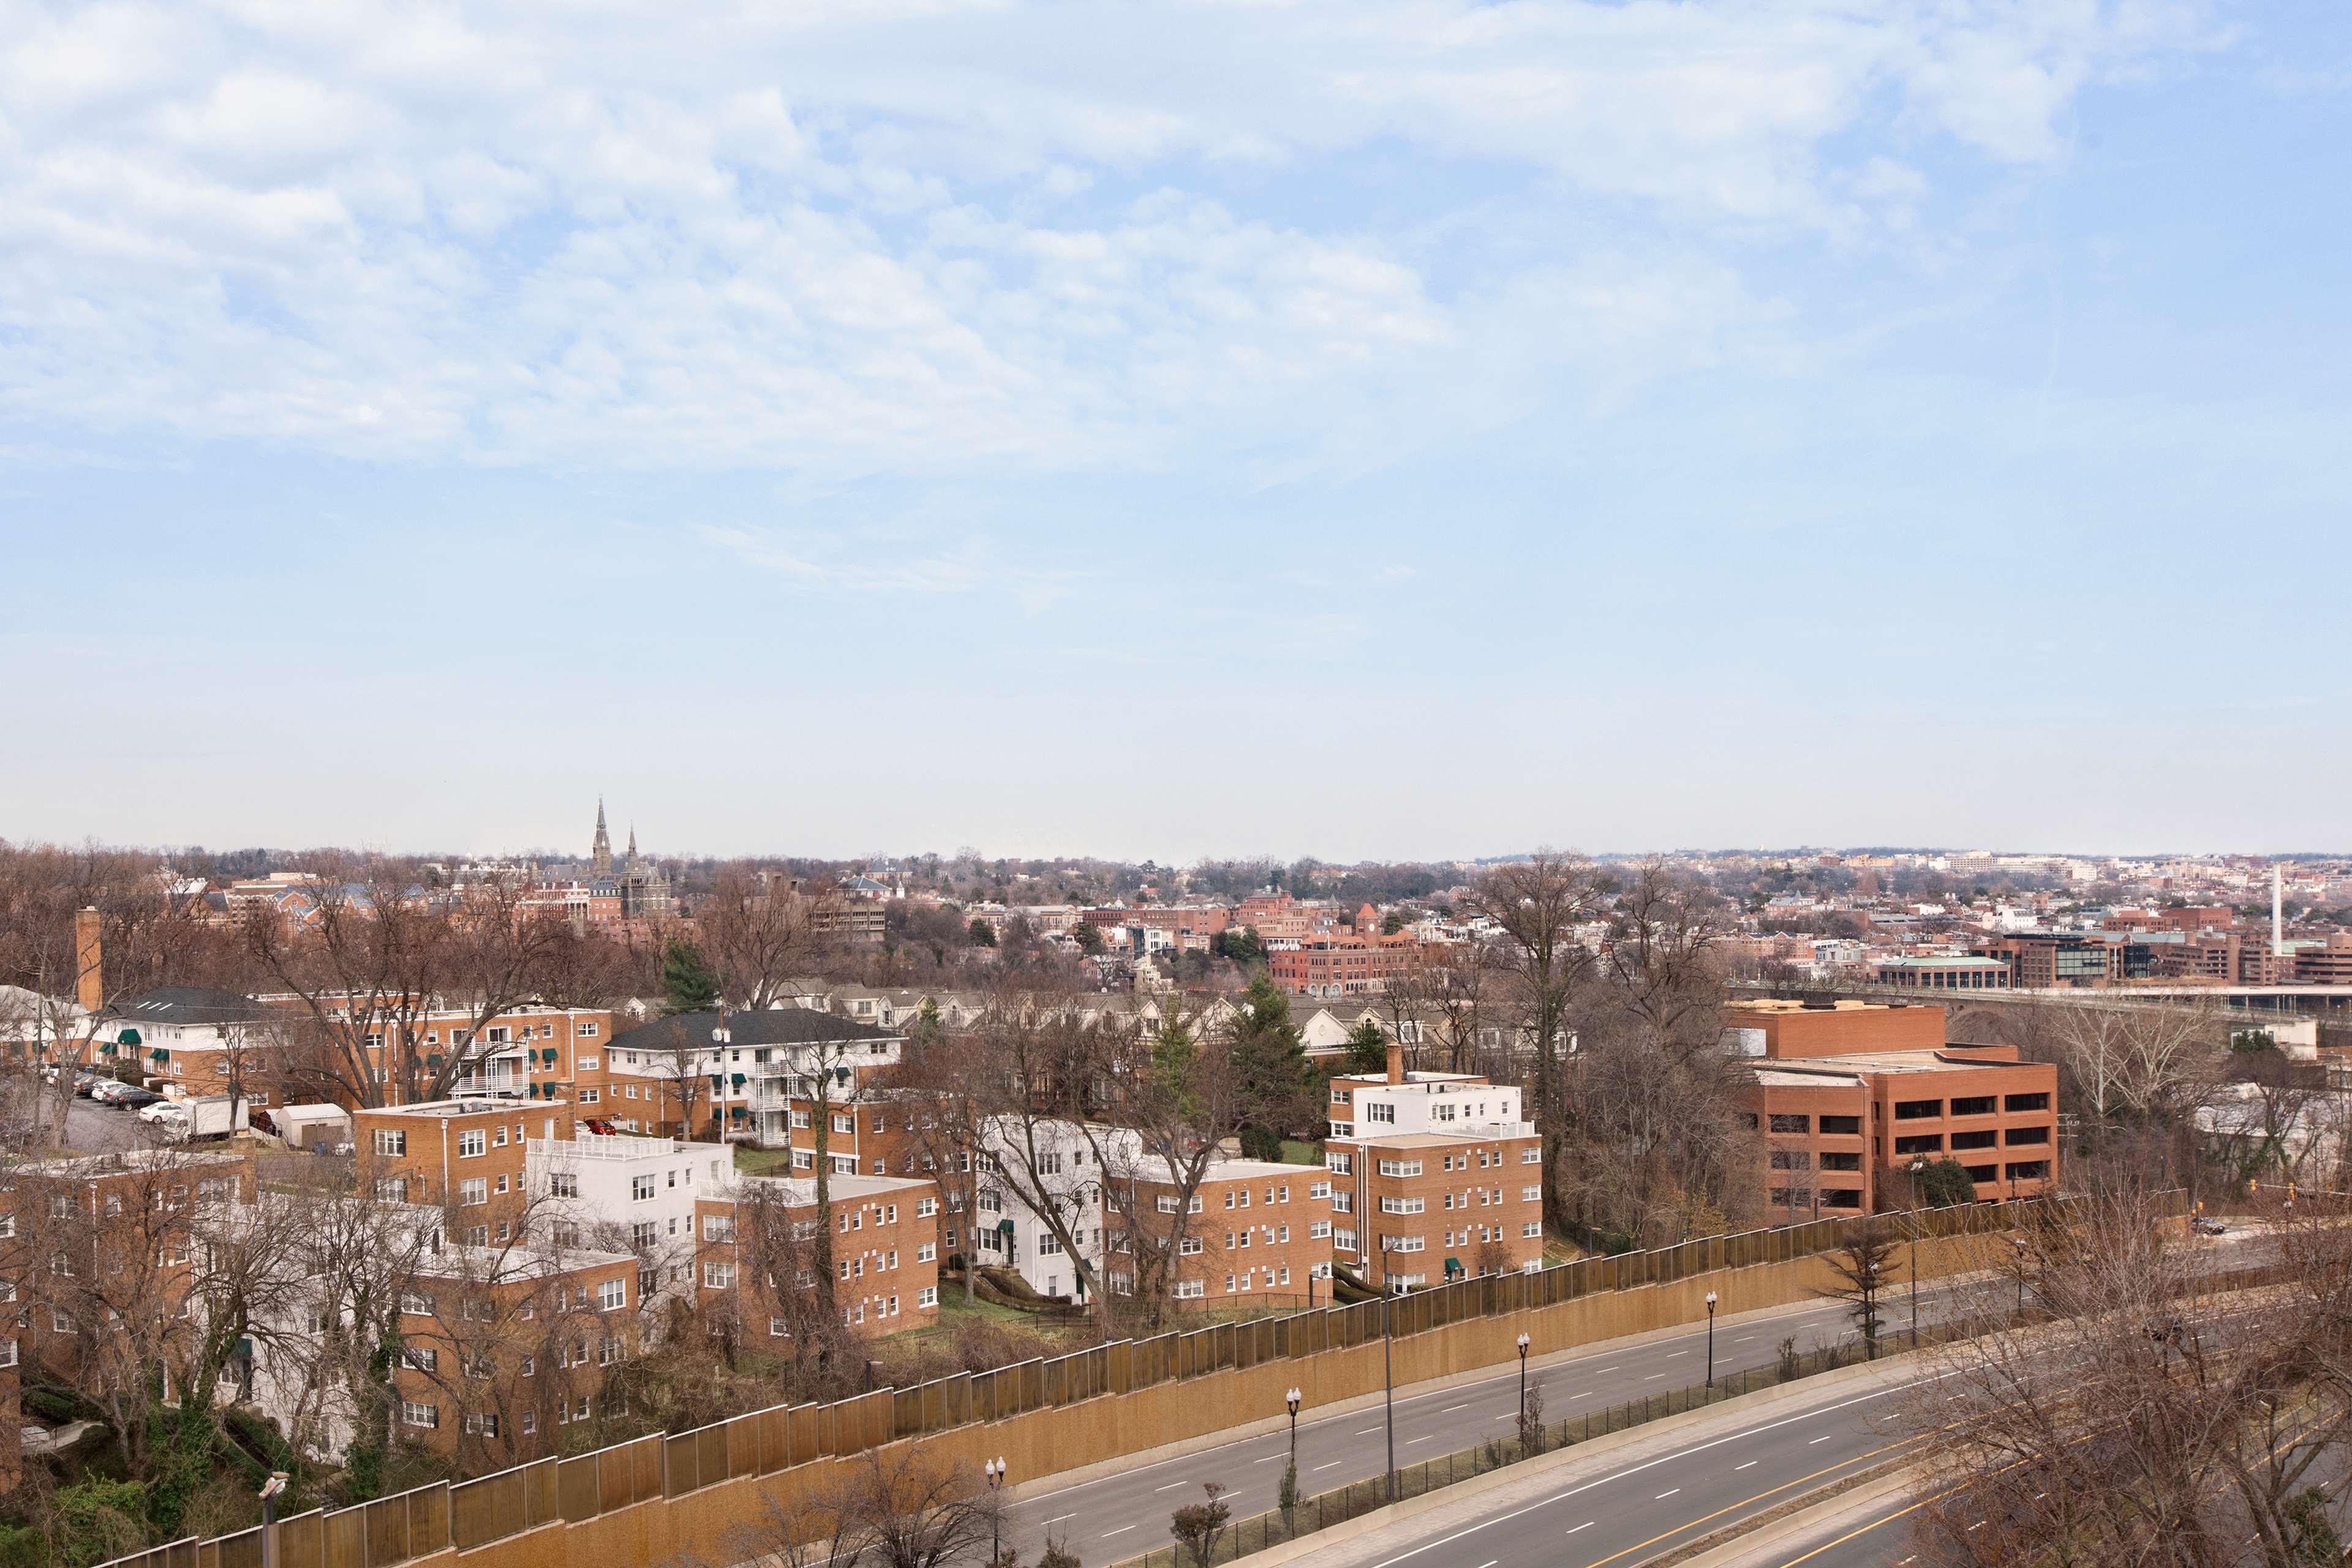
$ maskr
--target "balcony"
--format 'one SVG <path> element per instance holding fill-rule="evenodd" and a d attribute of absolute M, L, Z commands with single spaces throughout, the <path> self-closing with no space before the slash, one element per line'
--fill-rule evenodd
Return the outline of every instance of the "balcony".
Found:
<path fill-rule="evenodd" d="M 625 1161 L 675 1154 L 680 1147 L 675 1139 L 630 1135 L 598 1136 L 585 1135 L 570 1140 L 531 1139 L 526 1140 L 526 1157 L 593 1159 Z"/>

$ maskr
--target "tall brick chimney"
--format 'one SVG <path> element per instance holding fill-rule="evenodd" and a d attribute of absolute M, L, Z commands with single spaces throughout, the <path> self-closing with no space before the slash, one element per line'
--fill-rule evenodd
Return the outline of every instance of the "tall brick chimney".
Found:
<path fill-rule="evenodd" d="M 1401 1044 L 1391 1042 L 1387 1050 L 1386 1081 L 1391 1085 L 1402 1085 L 1406 1081 L 1403 1062 L 1403 1050 Z"/>
<path fill-rule="evenodd" d="M 81 1007 L 93 1015 L 102 1007 L 104 999 L 102 978 L 101 916 L 94 907 L 84 907 L 75 916 L 75 942 L 78 974 L 76 998 Z"/>

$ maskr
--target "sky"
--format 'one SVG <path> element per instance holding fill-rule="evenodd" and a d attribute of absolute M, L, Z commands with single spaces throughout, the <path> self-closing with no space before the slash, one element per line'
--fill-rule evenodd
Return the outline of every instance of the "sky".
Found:
<path fill-rule="evenodd" d="M 1802 843 L 2147 850 L 2347 848 L 2352 489 L 2352 12 L 2330 0 L 1872 0 L 1024 4 L 916 0 L 538 7 L 295 0 L 0 5 L 0 688 L 17 743 L 0 755 L 0 838 L 478 851 L 585 845 L 597 795 L 656 853 L 1308 854 L 1337 860 Z"/>

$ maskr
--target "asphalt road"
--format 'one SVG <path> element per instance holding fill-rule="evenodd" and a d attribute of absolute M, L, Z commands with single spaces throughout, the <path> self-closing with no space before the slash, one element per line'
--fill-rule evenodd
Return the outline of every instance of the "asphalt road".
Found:
<path fill-rule="evenodd" d="M 1847 1474 L 1896 1458 L 1910 1441 L 1902 1432 L 1904 1402 L 1927 1372 L 1895 1363 L 1887 1384 L 1841 1382 L 1684 1436 L 1658 1453 L 1644 1446 L 1557 1474 L 1549 1489 L 1512 1487 L 1496 1497 L 1486 1518 L 1447 1510 L 1302 1557 L 1299 1568 L 1591 1568 L 1637 1562 L 1722 1530 Z"/>
<path fill-rule="evenodd" d="M 1008 1510 L 1008 1537 L 1028 1559 L 1050 1538 L 1062 1540 L 1087 1564 L 1111 1563 L 1169 1543 L 1169 1517 L 1176 1508 L 1202 1500 L 1203 1482 L 1218 1480 L 1237 1520 L 1274 1507 L 1288 1447 L 1287 1432 L 1276 1432 L 1024 1498 Z M 1605 1343 L 1529 1373 L 1549 1422 L 1700 1383 L 1706 1373 L 1706 1331 L 1703 1327 L 1636 1345 Z M 1508 1435 L 1518 1406 L 1517 1367 L 1477 1382 L 1433 1390 L 1400 1389 L 1396 1403 L 1396 1462 L 1402 1468 Z M 1384 1473 L 1386 1441 L 1382 1410 L 1377 1405 L 1348 1415 L 1302 1418 L 1297 1426 L 1301 1491 L 1309 1495 Z M 1830 1303 L 1800 1307 L 1717 1330 L 1717 1374 L 1766 1364 L 1777 1359 L 1779 1341 L 1793 1335 L 1806 1350 L 1850 1337 L 1847 1307 Z M 1944 1294 L 1933 1288 L 1921 1291 L 1921 1321 L 1935 1322 Z M 1908 1298 L 1902 1295 L 1887 1312 L 1890 1327 L 1908 1326 Z"/>
<path fill-rule="evenodd" d="M 1801 1434 L 1779 1416 L 1743 1439 L 1753 1450 L 1727 1458 L 1712 1445 L 1682 1479 L 1659 1482 L 1654 1497 L 1596 1493 L 1594 1510 L 1569 1523 L 1586 1538 L 1544 1537 L 1541 1551 L 1510 1559 L 1496 1549 L 1464 1555 L 1448 1549 L 1414 1561 L 1486 1568 L 1490 1557 L 1502 1564 L 1599 1563 L 1684 1518 L 1691 1534 L 1709 1534 L 1748 1513 L 1779 1505 L 1771 1489 L 1811 1477 L 1801 1491 L 1828 1480 L 1841 1465 L 1878 1460 L 1883 1445 L 1858 1407 Z M 1202 1483 L 1218 1480 L 1236 1520 L 1274 1508 L 1289 1445 L 1286 1432 L 1276 1432 L 1024 1498 L 1007 1510 L 1009 1539 L 1033 1558 L 1048 1538 L 1062 1540 L 1087 1564 L 1110 1563 L 1169 1543 L 1169 1516 L 1178 1507 L 1202 1500 Z M 1699 1383 L 1705 1376 L 1706 1335 L 1704 1326 L 1640 1344 L 1603 1343 L 1530 1373 L 1549 1422 Z M 1401 1468 L 1508 1434 L 1517 1407 L 1517 1371 L 1512 1368 L 1478 1381 L 1433 1390 L 1400 1389 L 1396 1402 L 1396 1461 Z M 1381 1410 L 1375 1405 L 1353 1414 L 1302 1418 L 1297 1426 L 1301 1491 L 1307 1496 L 1384 1473 L 1386 1441 Z M 1773 1362 L 1783 1337 L 1811 1350 L 1853 1337 L 1847 1306 L 1825 1303 L 1797 1307 L 1717 1330 L 1717 1372 L 1732 1373 Z M 2205 1268 L 2233 1268 L 2267 1260 L 2277 1249 L 2269 1237 L 2242 1232 L 2211 1247 Z M 1885 1560 L 1878 1542 L 1858 1539 L 1850 1554 L 1808 1560 L 1808 1568 L 1874 1568 Z M 1930 1286 L 1919 1293 L 1921 1324 L 1939 1322 L 1954 1288 Z M 1881 1306 L 1889 1330 L 1909 1326 L 1909 1294 L 1898 1289 Z M 1307 1561 L 1338 1566 L 1378 1560 L 1318 1552 Z M 1738 1500 L 1753 1491 L 1766 1500 L 1744 1510 Z M 1986 1288 L 1961 1286 L 1970 1301 Z M 1668 1539 L 1638 1554 L 1665 1550 Z"/>

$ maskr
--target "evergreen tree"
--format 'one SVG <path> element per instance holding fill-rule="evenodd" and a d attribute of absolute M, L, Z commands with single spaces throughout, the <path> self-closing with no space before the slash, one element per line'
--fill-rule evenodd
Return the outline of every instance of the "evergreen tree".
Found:
<path fill-rule="evenodd" d="M 1376 1021 L 1367 1018 L 1350 1034 L 1348 1040 L 1349 1066 L 1351 1071 L 1358 1073 L 1378 1073 L 1385 1071 L 1390 1038 Z"/>
<path fill-rule="evenodd" d="M 1967 1169 L 1958 1160 L 1948 1155 L 1925 1164 L 1914 1180 L 1914 1188 L 1918 1205 L 1927 1208 L 1937 1208 L 1976 1202 L 1976 1184 Z"/>
<path fill-rule="evenodd" d="M 993 949 L 997 944 L 997 936 L 994 929 L 985 919 L 974 918 L 970 923 L 968 929 L 969 939 L 973 945 Z"/>
<path fill-rule="evenodd" d="M 660 973 L 667 998 L 666 1012 L 672 1016 L 714 1009 L 719 999 L 719 980 L 694 943 L 674 937 L 665 944 Z"/>
<path fill-rule="evenodd" d="M 1312 1089 L 1318 1077 L 1306 1054 L 1299 1032 L 1290 1018 L 1288 1000 L 1265 971 L 1259 971 L 1241 1001 L 1230 1047 L 1233 1063 L 1248 1108 L 1248 1123 L 1276 1132 L 1302 1134 L 1309 1131 L 1317 1099 Z"/>

